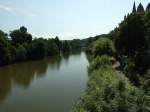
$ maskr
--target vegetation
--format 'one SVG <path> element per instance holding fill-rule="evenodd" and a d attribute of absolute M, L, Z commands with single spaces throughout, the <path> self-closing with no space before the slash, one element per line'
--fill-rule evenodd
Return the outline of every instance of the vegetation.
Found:
<path fill-rule="evenodd" d="M 128 16 L 122 21 L 117 29 L 116 35 L 117 35 L 114 40 L 115 45 L 117 52 L 118 59 L 120 62 L 122 66 L 123 70 L 127 75 L 130 79 L 132 81 L 136 84 L 134 85 L 138 85 L 141 82 L 135 82 L 135 77 L 143 76 L 146 73 L 150 66 L 150 62 L 149 60 L 150 54 L 149 50 L 150 46 L 150 21 L 149 23 L 150 17 L 150 11 L 148 7 L 146 11 L 143 11 L 142 5 L 141 3 L 138 7 L 137 12 L 133 11 L 135 13 L 128 14 Z M 149 6 L 150 5 L 146 6 L 149 7 Z M 140 80 L 139 77 L 138 80 Z M 139 8 L 140 7 L 142 8 Z"/>
<path fill-rule="evenodd" d="M 10 53 L 11 55 L 10 51 L 10 47 L 9 49 L 10 43 L 8 43 L 9 39 L 8 41 L 7 35 L 8 34 L 6 34 L 2 31 L 0 31 L 0 65 L 9 63 L 10 59 L 11 61 Z"/>
<path fill-rule="evenodd" d="M 90 68 L 89 80 L 87 85 L 88 85 L 86 92 L 75 105 L 72 111 L 75 112 L 148 112 L 149 110 L 147 109 L 149 105 L 146 104 L 146 100 L 140 101 L 141 99 L 145 97 L 143 91 L 142 91 L 131 84 L 127 78 L 122 74 L 119 73 L 112 68 L 111 64 L 110 57 L 105 55 L 105 56 L 98 57 L 92 61 L 89 70 Z"/>
<path fill-rule="evenodd" d="M 70 40 L 59 40 L 59 37 L 46 39 L 42 38 L 33 38 L 31 34 L 27 32 L 27 28 L 23 26 L 18 29 L 11 31 L 10 34 L 7 34 L 2 31 L 0 31 L 0 66 L 6 65 L 11 63 L 24 61 L 29 60 L 33 60 L 42 59 L 47 56 L 50 56 L 59 55 L 62 53 L 70 52 L 75 51 L 81 51 L 82 49 L 85 45 L 86 40 L 82 40 L 84 41 L 78 39 Z"/>
<path fill-rule="evenodd" d="M 150 52 L 149 50 L 150 46 L 150 6 L 150 2 L 145 11 L 142 3 L 139 4 L 138 8 L 136 8 L 135 2 L 133 8 L 133 12 L 124 17 L 124 20 L 120 23 L 118 27 L 102 38 L 95 37 L 95 40 L 93 39 L 90 40 L 87 51 L 89 53 L 90 57 L 89 75 L 89 79 L 85 93 L 79 100 L 71 111 L 76 112 L 150 112 L 150 60 L 149 62 Z M 115 70 L 112 65 L 116 63 L 112 63 L 112 56 L 118 62 L 120 63 L 120 70 Z"/>
<path fill-rule="evenodd" d="M 95 56 L 102 55 L 106 54 L 104 55 L 110 55 L 110 56 L 114 55 L 115 51 L 113 43 L 110 39 L 106 38 L 99 38 L 99 39 L 93 42 L 91 42 L 93 43 L 89 45 L 87 52 L 94 55 Z"/>
<path fill-rule="evenodd" d="M 31 34 L 27 32 L 27 28 L 23 27 L 19 29 L 12 31 L 9 35 L 11 38 L 8 38 L 8 35 L 2 31 L 0 31 L 0 65 L 5 65 L 10 63 L 23 61 L 28 60 L 41 59 L 47 56 L 59 55 L 61 53 L 71 52 L 72 51 L 85 49 L 90 56 L 89 79 L 85 93 L 79 100 L 75 105 L 72 111 L 75 112 L 150 112 L 150 2 L 145 10 L 141 2 L 138 7 L 134 4 L 132 13 L 129 13 L 119 25 L 118 27 L 113 30 L 108 34 L 103 35 L 99 35 L 95 37 L 81 40 L 77 39 L 71 40 L 70 41 L 66 40 L 61 41 L 58 37 L 50 39 L 37 38 L 33 39 Z M 120 69 L 116 70 L 113 66 L 112 59 L 113 57 L 120 65 Z"/>

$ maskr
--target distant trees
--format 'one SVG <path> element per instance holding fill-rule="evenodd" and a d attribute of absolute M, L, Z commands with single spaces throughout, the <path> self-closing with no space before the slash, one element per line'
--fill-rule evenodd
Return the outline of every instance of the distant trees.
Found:
<path fill-rule="evenodd" d="M 87 47 L 86 43 L 87 44 L 88 39 L 82 39 L 84 40 L 78 39 L 74 39 L 69 41 L 68 41 L 70 45 L 71 49 L 71 51 L 78 51 L 85 50 L 86 46 Z"/>
<path fill-rule="evenodd" d="M 41 38 L 36 39 L 32 40 L 32 35 L 27 32 L 27 28 L 23 26 L 21 27 L 20 28 L 20 29 L 15 30 L 10 33 L 11 38 L 10 42 L 14 48 L 14 53 L 12 54 L 15 54 L 15 61 L 22 61 L 32 59 L 40 59 L 46 57 L 44 56 L 48 56 L 52 55 L 51 56 L 56 54 L 56 52 L 59 52 L 58 45 L 57 47 L 58 42 L 57 41 L 57 45 L 55 41 L 50 41 L 55 39 L 50 39 L 48 40 Z M 58 40 L 58 37 L 57 38 Z"/>
<path fill-rule="evenodd" d="M 31 56 L 34 60 L 35 59 L 40 59 L 45 57 L 46 55 L 46 45 L 44 41 L 44 39 L 41 38 L 33 40 L 32 48 L 31 51 L 32 49 Z"/>
<path fill-rule="evenodd" d="M 63 42 L 62 40 L 61 49 L 63 52 L 69 52 L 71 49 L 70 43 L 68 41 L 64 40 Z"/>
<path fill-rule="evenodd" d="M 27 52 L 26 48 L 22 45 L 18 45 L 15 50 L 15 61 L 16 61 L 18 62 L 23 61 L 27 59 Z"/>
<path fill-rule="evenodd" d="M 46 43 L 47 45 L 46 44 L 47 48 L 47 55 L 50 56 L 59 54 L 61 49 L 61 43 L 58 37 L 54 39 L 48 39 Z"/>
<path fill-rule="evenodd" d="M 12 42 L 14 45 L 26 43 L 30 43 L 32 40 L 32 35 L 27 32 L 27 27 L 26 29 L 23 25 L 21 28 L 20 26 L 20 29 L 15 30 L 10 33 L 10 35 Z"/>
<path fill-rule="evenodd" d="M 59 36 L 57 36 L 56 35 L 55 42 L 58 47 L 60 51 L 61 49 L 61 42 L 58 37 Z"/>
<path fill-rule="evenodd" d="M 10 36 L 8 39 L 8 34 L 7 34 L 0 30 L 0 66 L 3 65 L 9 64 L 10 63 L 19 62 L 27 60 L 32 60 L 41 59 L 47 56 L 59 55 L 60 53 L 64 53 L 74 51 L 79 51 L 81 50 L 84 45 L 85 47 L 86 40 L 83 41 L 78 39 L 72 40 L 59 40 L 59 37 L 51 38 L 47 39 L 41 38 L 37 38 L 33 39 L 31 34 L 29 33 L 28 32 L 27 28 L 23 26 L 19 27 L 21 28 L 11 31 L 9 35 Z"/>

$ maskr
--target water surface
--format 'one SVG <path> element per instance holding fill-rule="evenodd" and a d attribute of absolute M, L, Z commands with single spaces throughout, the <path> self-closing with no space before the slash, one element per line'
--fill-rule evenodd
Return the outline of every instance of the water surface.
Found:
<path fill-rule="evenodd" d="M 38 61 L 34 61 L 15 64 L 0 68 L 0 112 L 69 112 L 72 107 L 74 103 L 80 96 L 84 91 L 86 87 L 87 77 L 87 70 L 88 62 L 86 58 L 86 56 L 83 52 L 78 54 L 65 55 L 61 57 L 50 57 L 50 58 Z"/>

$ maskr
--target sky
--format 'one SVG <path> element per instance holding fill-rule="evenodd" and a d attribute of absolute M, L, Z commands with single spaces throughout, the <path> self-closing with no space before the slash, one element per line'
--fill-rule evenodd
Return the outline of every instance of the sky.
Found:
<path fill-rule="evenodd" d="M 29 33 L 31 33 L 34 37 L 53 38 L 56 36 L 60 36 L 58 37 L 63 40 L 68 40 L 76 38 L 82 39 L 97 35 L 109 33 L 112 30 L 123 20 L 124 16 L 132 11 L 134 0 L 0 0 L 0 30 L 2 30 L 8 33 L 12 30 L 17 29 L 21 26 L 23 26 L 27 27 Z M 140 2 L 146 7 L 149 1 L 150 0 L 135 0 L 137 6 Z"/>

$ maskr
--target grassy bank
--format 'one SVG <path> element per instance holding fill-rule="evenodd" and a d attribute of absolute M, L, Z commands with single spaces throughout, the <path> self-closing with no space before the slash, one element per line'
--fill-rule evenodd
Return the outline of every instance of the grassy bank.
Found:
<path fill-rule="evenodd" d="M 139 89 L 132 85 L 129 81 L 125 76 L 114 69 L 112 67 L 110 57 L 106 56 L 101 56 L 94 58 L 90 65 L 89 70 L 89 80 L 87 84 L 87 88 L 84 95 L 83 95 L 75 105 L 72 110 L 72 112 L 144 112 L 149 111 L 147 106 L 148 104 L 146 101 L 143 91 Z"/>

